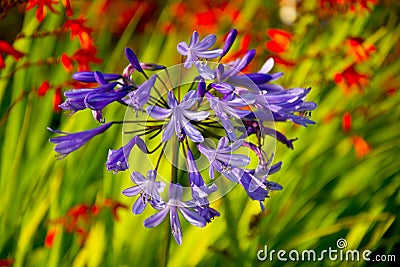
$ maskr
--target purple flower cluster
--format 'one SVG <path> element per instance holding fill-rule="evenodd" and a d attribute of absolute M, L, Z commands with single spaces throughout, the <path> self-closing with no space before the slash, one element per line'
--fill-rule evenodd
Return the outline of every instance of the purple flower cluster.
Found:
<path fill-rule="evenodd" d="M 134 52 L 127 47 L 125 51 L 128 63 L 121 75 L 96 72 L 79 72 L 72 75 L 75 80 L 89 84 L 97 83 L 98 87 L 75 89 L 65 92 L 66 100 L 59 106 L 71 114 L 86 109 L 92 110 L 94 118 L 101 125 L 91 130 L 75 133 L 67 133 L 51 130 L 62 135 L 49 139 L 56 144 L 55 150 L 63 157 L 81 147 L 94 137 L 105 132 L 113 125 L 133 123 L 140 126 L 142 120 L 129 120 L 105 122 L 102 111 L 110 104 L 117 103 L 146 117 L 146 125 L 135 133 L 126 144 L 116 150 L 109 150 L 106 166 L 108 170 L 116 173 L 130 169 L 129 159 L 132 149 L 137 146 L 144 156 L 159 152 L 159 156 L 154 168 L 148 171 L 146 177 L 139 172 L 131 170 L 132 187 L 125 189 L 122 193 L 129 197 L 137 197 L 132 207 L 133 214 L 141 214 L 149 204 L 157 212 L 144 221 L 145 227 L 151 228 L 160 224 L 169 213 L 172 234 L 178 244 L 182 244 L 182 235 L 180 215 L 194 226 L 203 227 L 215 217 L 220 216 L 218 211 L 211 207 L 210 196 L 218 191 L 217 179 L 226 179 L 231 183 L 241 185 L 251 200 L 259 201 L 262 211 L 265 199 L 269 197 L 271 191 L 283 189 L 281 185 L 268 180 L 269 175 L 279 171 L 282 162 L 272 164 L 273 154 L 265 151 L 265 141 L 268 137 L 278 141 L 293 149 L 293 139 L 289 139 L 274 128 L 274 122 L 290 122 L 304 126 L 315 123 L 303 114 L 316 108 L 316 103 L 305 100 L 310 89 L 300 88 L 286 89 L 273 82 L 284 74 L 270 72 L 274 64 L 272 59 L 267 60 L 258 72 L 250 73 L 241 73 L 255 57 L 255 50 L 248 51 L 243 57 L 224 64 L 220 63 L 231 48 L 237 35 L 235 28 L 228 34 L 223 49 L 214 49 L 217 38 L 213 33 L 200 40 L 199 34 L 194 32 L 189 43 L 182 42 L 177 45 L 177 50 L 184 60 L 180 66 L 181 70 L 196 70 L 191 85 L 172 86 L 170 81 L 165 81 L 165 77 L 171 78 L 167 68 L 160 64 L 140 62 Z M 165 151 L 168 143 L 175 144 L 177 157 L 173 157 L 171 173 L 167 178 L 162 179 L 160 172 L 162 158 L 167 157 Z M 207 167 L 202 169 L 198 168 L 200 159 L 206 159 Z M 169 182 L 168 199 L 161 194 Z M 178 161 L 185 163 L 186 168 L 179 167 Z M 184 188 L 189 188 L 189 194 L 185 194 Z M 149 77 L 148 72 L 156 72 Z"/>

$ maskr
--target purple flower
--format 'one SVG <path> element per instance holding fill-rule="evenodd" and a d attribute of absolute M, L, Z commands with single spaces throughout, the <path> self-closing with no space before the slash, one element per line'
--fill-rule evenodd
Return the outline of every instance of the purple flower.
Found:
<path fill-rule="evenodd" d="M 63 136 L 58 136 L 50 139 L 49 141 L 56 144 L 55 151 L 59 153 L 63 157 L 76 150 L 85 144 L 91 139 L 95 136 L 100 134 L 104 132 L 112 126 L 112 122 L 101 125 L 102 126 L 86 131 L 74 133 L 70 133 L 62 132 L 58 130 L 53 130 L 50 128 L 47 129 L 55 133 L 66 134 Z"/>
<path fill-rule="evenodd" d="M 135 136 L 124 146 L 123 146 L 117 150 L 112 150 L 110 149 L 108 153 L 108 159 L 106 163 L 107 168 L 109 171 L 112 170 L 115 172 L 122 171 L 128 169 L 128 158 L 131 151 L 134 146 L 137 145 L 141 151 L 145 152 L 143 153 L 148 153 L 148 151 L 145 143 L 139 136 Z"/>
<path fill-rule="evenodd" d="M 202 154 L 206 156 L 210 163 L 209 174 L 212 179 L 214 178 L 214 169 L 215 169 L 234 182 L 238 182 L 239 177 L 238 177 L 231 172 L 233 166 L 234 167 L 246 166 L 250 163 L 250 159 L 248 156 L 239 154 L 233 154 L 232 152 L 240 148 L 242 144 L 243 140 L 239 140 L 234 142 L 230 145 L 228 145 L 229 141 L 228 137 L 222 137 L 219 141 L 216 149 L 211 148 L 206 146 L 202 143 L 197 146 L 199 150 Z"/>
<path fill-rule="evenodd" d="M 123 98 L 127 95 L 129 91 L 128 90 L 124 90 L 125 88 L 121 89 L 123 90 L 117 91 L 113 90 L 107 91 L 100 91 L 92 92 L 86 95 L 84 99 L 85 106 L 90 109 L 95 110 L 101 110 L 111 103 L 122 99 Z"/>
<path fill-rule="evenodd" d="M 309 124 L 315 124 L 315 122 L 303 116 L 293 114 L 296 112 L 301 112 L 314 110 L 316 107 L 316 103 L 310 101 L 306 103 L 305 99 L 307 95 L 311 89 L 295 88 L 291 89 L 285 90 L 284 89 L 275 91 L 268 93 L 268 91 L 263 91 L 261 97 L 256 98 L 255 106 L 259 108 L 259 112 L 257 116 L 262 119 L 264 118 L 263 110 L 267 109 L 271 111 L 273 115 L 273 119 L 276 121 L 286 121 L 288 120 L 301 125 L 306 126 Z"/>
<path fill-rule="evenodd" d="M 245 116 L 251 113 L 251 110 L 246 110 L 238 109 L 238 107 L 243 107 L 252 103 L 244 100 L 239 97 L 234 98 L 236 99 L 228 100 L 230 99 L 220 100 L 219 98 L 214 96 L 207 92 L 206 95 L 208 101 L 210 105 L 210 108 L 214 111 L 216 115 L 220 120 L 226 132 L 229 139 L 234 141 L 237 140 L 234 127 L 231 122 L 231 118 L 240 119 Z"/>
<path fill-rule="evenodd" d="M 73 113 L 88 108 L 86 100 L 87 96 L 91 97 L 91 95 L 101 95 L 111 91 L 116 85 L 116 83 L 111 83 L 106 85 L 91 89 L 75 89 L 67 91 L 64 94 L 67 98 L 60 106 L 62 109 L 71 111 Z"/>
<path fill-rule="evenodd" d="M 194 206 L 194 210 L 208 222 L 212 222 L 210 220 L 217 216 L 221 216 L 219 212 L 209 206 L 209 202 L 207 196 L 217 190 L 217 186 L 213 183 L 211 186 L 207 186 L 201 176 L 196 166 L 192 152 L 188 148 L 187 154 L 187 158 L 188 172 L 189 180 L 192 191 L 193 202 Z"/>
<path fill-rule="evenodd" d="M 221 56 L 222 57 L 226 55 L 232 46 L 235 40 L 237 35 L 237 31 L 236 29 L 232 29 L 228 34 L 228 35 L 225 42 Z"/>
<path fill-rule="evenodd" d="M 162 142 L 166 142 L 172 137 L 174 130 L 179 139 L 184 135 L 183 132 L 194 142 L 198 143 L 203 141 L 204 139 L 202 135 L 190 122 L 190 120 L 199 121 L 206 119 L 209 115 L 209 113 L 205 111 L 191 111 L 191 109 L 197 102 L 197 92 L 194 90 L 190 90 L 184 97 L 181 103 L 178 102 L 175 96 L 172 91 L 168 91 L 168 105 L 170 108 L 168 109 L 157 106 L 150 106 L 146 108 L 147 113 L 152 117 L 159 120 L 169 118 L 169 122 L 165 128 L 162 137 Z"/>
<path fill-rule="evenodd" d="M 165 183 L 158 181 L 156 183 L 156 170 L 150 170 L 147 174 L 147 180 L 143 175 L 138 172 L 133 172 L 131 175 L 131 179 L 133 183 L 138 185 L 130 187 L 121 192 L 126 196 L 131 197 L 140 194 L 140 196 L 135 202 L 132 207 L 132 214 L 141 214 L 144 210 L 147 204 L 150 203 L 154 208 L 159 209 L 164 208 L 164 204 L 159 193 L 163 192 L 165 187 Z"/>
<path fill-rule="evenodd" d="M 77 72 L 72 75 L 72 78 L 78 81 L 86 83 L 92 83 L 97 82 L 97 81 L 95 77 L 95 72 L 90 72 L 84 71 L 86 72 Z M 119 74 L 112 74 L 102 73 L 104 80 L 109 81 L 117 80 L 123 77 Z"/>
<path fill-rule="evenodd" d="M 95 119 L 102 122 L 101 110 L 109 104 L 113 102 L 121 100 L 122 98 L 126 96 L 131 88 L 131 86 L 123 86 L 117 89 L 119 90 L 114 90 L 118 83 L 116 82 L 108 83 L 107 79 L 103 74 L 99 72 L 95 72 L 92 74 L 89 72 L 84 72 L 83 77 L 89 77 L 87 80 L 93 75 L 93 79 L 101 86 L 93 89 L 75 89 L 67 91 L 63 94 L 68 98 L 60 106 L 62 109 L 69 110 L 73 113 L 80 110 L 87 108 L 97 111 L 94 115 Z"/>
<path fill-rule="evenodd" d="M 207 196 L 217 190 L 217 186 L 214 184 L 210 185 L 212 186 L 207 186 L 204 181 L 199 172 L 195 163 L 194 158 L 192 152 L 188 148 L 187 154 L 187 158 L 188 172 L 189 180 L 192 190 L 192 194 L 193 198 L 197 203 L 200 206 L 209 204 L 208 199 L 207 201 Z"/>
<path fill-rule="evenodd" d="M 122 102 L 123 102 L 131 107 L 133 107 L 136 111 L 141 110 L 143 110 L 143 107 L 149 100 L 151 88 L 154 86 L 157 76 L 158 75 L 154 75 L 140 85 L 137 89 L 127 94 L 127 99 L 123 99 Z"/>
<path fill-rule="evenodd" d="M 125 53 L 126 57 L 132 66 L 138 71 L 142 73 L 144 73 L 144 72 L 137 58 L 135 52 L 134 54 L 133 50 L 127 47 L 125 49 Z"/>
<path fill-rule="evenodd" d="M 162 210 L 155 214 L 147 218 L 144 222 L 145 227 L 152 228 L 160 224 L 165 218 L 169 213 L 170 219 L 171 231 L 177 243 L 181 246 L 182 240 L 182 234 L 180 222 L 178 212 L 179 211 L 188 222 L 195 226 L 199 227 L 203 227 L 206 225 L 206 221 L 204 218 L 194 211 L 189 209 L 187 203 L 180 201 L 183 193 L 183 189 L 181 185 L 171 183 L 169 190 L 169 199 L 165 206 Z"/>
<path fill-rule="evenodd" d="M 199 59 L 211 59 L 216 58 L 221 55 L 222 49 L 207 50 L 216 43 L 216 36 L 213 34 L 207 36 L 202 40 L 200 42 L 198 32 L 194 31 L 191 38 L 189 45 L 185 42 L 181 42 L 177 45 L 177 49 L 180 54 L 187 57 L 186 58 L 184 65 L 185 68 L 191 68 L 192 64 L 199 61 Z"/>

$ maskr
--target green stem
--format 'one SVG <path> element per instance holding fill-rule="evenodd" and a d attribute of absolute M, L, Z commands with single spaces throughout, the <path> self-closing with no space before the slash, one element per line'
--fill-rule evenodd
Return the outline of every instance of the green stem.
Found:
<path fill-rule="evenodd" d="M 175 136 L 173 139 L 174 144 L 172 145 L 176 148 L 173 151 L 173 162 L 171 166 L 172 168 L 171 172 L 172 176 L 171 181 L 173 183 L 177 183 L 178 179 L 177 180 L 178 176 L 179 156 L 179 141 L 177 137 Z"/>
<path fill-rule="evenodd" d="M 170 226 L 168 222 L 167 221 L 164 223 L 165 225 L 164 237 L 161 257 L 161 266 L 163 267 L 167 267 L 169 257 L 170 239 L 171 241 L 170 234 Z"/>

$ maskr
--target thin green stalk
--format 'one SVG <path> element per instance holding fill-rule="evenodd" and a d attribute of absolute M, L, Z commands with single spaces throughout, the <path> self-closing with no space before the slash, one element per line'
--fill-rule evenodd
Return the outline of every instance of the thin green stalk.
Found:
<path fill-rule="evenodd" d="M 163 246 L 162 244 L 161 265 L 162 267 L 166 267 L 168 264 L 169 254 L 169 250 L 171 241 L 170 234 L 170 226 L 168 222 L 164 222 L 165 226 L 164 235 Z"/>

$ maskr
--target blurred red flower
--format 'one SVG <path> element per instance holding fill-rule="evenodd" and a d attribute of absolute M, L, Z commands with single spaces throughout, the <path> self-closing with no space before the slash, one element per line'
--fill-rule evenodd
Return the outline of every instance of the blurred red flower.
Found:
<path fill-rule="evenodd" d="M 103 204 L 95 204 L 91 206 L 86 204 L 79 204 L 72 207 L 68 210 L 65 216 L 50 221 L 50 223 L 62 225 L 67 233 L 75 233 L 79 235 L 80 239 L 80 245 L 83 246 L 86 240 L 90 227 L 94 220 L 100 213 L 100 212 L 106 208 L 110 208 L 114 220 L 118 221 L 119 219 L 117 212 L 120 208 L 125 209 L 129 208 L 127 206 L 119 202 L 109 198 L 104 200 Z M 45 246 L 50 248 L 55 238 L 56 231 L 52 229 L 48 231 L 45 240 Z"/>
<path fill-rule="evenodd" d="M 352 56 L 353 56 L 356 62 L 360 62 L 369 58 L 369 55 L 376 51 L 376 47 L 374 45 L 370 44 L 363 44 L 364 41 L 365 40 L 359 37 L 352 37 L 345 41 L 347 42 L 348 49 L 347 53 Z"/>
<path fill-rule="evenodd" d="M 4 68 L 5 66 L 4 60 L 2 56 L 3 53 L 9 55 L 13 56 L 16 59 L 14 60 L 18 60 L 25 55 L 21 52 L 15 49 L 7 42 L 3 40 L 0 40 L 0 69 Z"/>
<path fill-rule="evenodd" d="M 73 11 L 70 3 L 70 0 L 62 0 L 62 2 L 65 7 L 66 11 L 66 15 L 69 17 L 73 15 Z"/>
<path fill-rule="evenodd" d="M 58 106 L 62 103 L 62 91 L 61 87 L 57 87 L 55 90 L 53 97 L 53 110 L 56 112 L 60 112 L 61 110 L 62 109 Z"/>
<path fill-rule="evenodd" d="M 350 131 L 352 124 L 352 117 L 350 113 L 346 112 L 345 112 L 342 117 L 342 128 L 344 132 L 346 132 Z"/>
<path fill-rule="evenodd" d="M 344 93 L 348 94 L 353 88 L 358 90 L 360 94 L 361 93 L 363 92 L 363 87 L 367 85 L 369 81 L 369 76 L 365 74 L 359 73 L 355 70 L 355 64 L 352 64 L 343 71 L 343 72 L 335 74 L 334 79 L 334 80 L 338 85 L 344 89 Z"/>
<path fill-rule="evenodd" d="M 44 18 L 45 12 L 46 12 L 44 8 L 47 7 L 52 12 L 58 14 L 58 12 L 54 9 L 55 8 L 51 5 L 58 4 L 58 1 L 54 0 L 29 0 L 27 5 L 26 10 L 29 10 L 37 6 L 36 13 L 36 18 L 40 23 Z"/>
<path fill-rule="evenodd" d="M 93 30 L 93 29 L 88 27 L 84 25 L 86 22 L 86 20 L 82 18 L 78 19 L 68 20 L 64 23 L 64 30 L 70 30 L 71 32 L 70 36 L 71 40 L 77 36 L 79 40 L 82 48 L 88 48 L 92 46 L 92 40 L 90 35 Z"/>
<path fill-rule="evenodd" d="M 290 41 L 292 37 L 292 33 L 279 29 L 274 29 L 272 28 L 267 30 L 267 33 L 268 37 L 272 40 L 266 42 L 266 49 L 273 53 L 277 53 L 277 54 L 286 52 L 290 44 Z"/>
<path fill-rule="evenodd" d="M 371 148 L 369 144 L 361 137 L 356 135 L 352 137 L 352 142 L 354 146 L 356 155 L 359 158 L 361 158 L 368 154 L 371 150 Z"/>
<path fill-rule="evenodd" d="M 49 230 L 47 234 L 46 233 L 45 241 L 44 243 L 47 248 L 51 248 L 54 242 L 55 237 L 57 233 L 58 232 L 54 229 L 50 229 L 52 230 Z"/>
<path fill-rule="evenodd" d="M 91 47 L 78 49 L 72 56 L 67 56 L 69 55 L 63 54 L 61 57 L 61 61 L 66 71 L 68 72 L 72 71 L 73 68 L 73 64 L 76 62 L 78 65 L 78 71 L 89 71 L 90 69 L 89 63 L 92 63 L 99 64 L 103 61 L 99 58 L 97 56 L 96 58 L 97 50 L 94 46 L 89 46 Z"/>
<path fill-rule="evenodd" d="M 44 96 L 47 92 L 49 90 L 50 86 L 49 82 L 46 80 L 44 81 L 43 81 L 39 88 L 37 92 L 38 96 Z"/>

